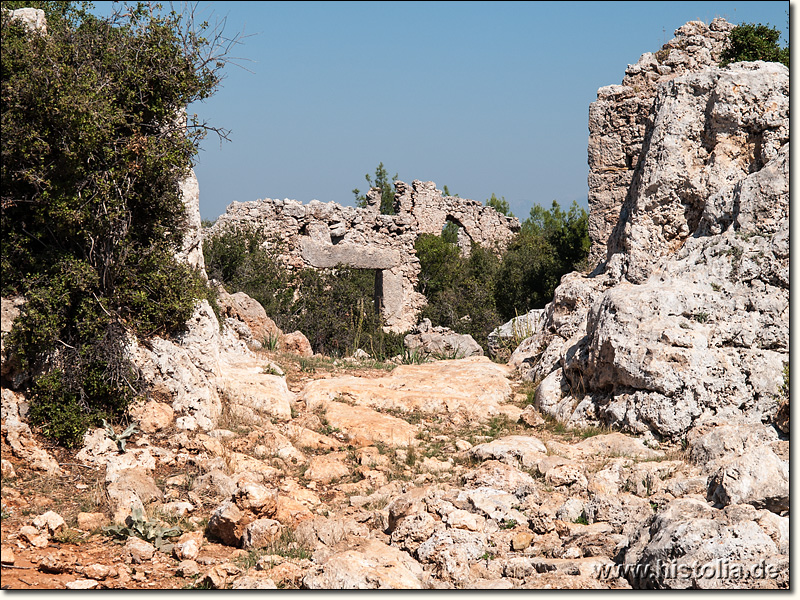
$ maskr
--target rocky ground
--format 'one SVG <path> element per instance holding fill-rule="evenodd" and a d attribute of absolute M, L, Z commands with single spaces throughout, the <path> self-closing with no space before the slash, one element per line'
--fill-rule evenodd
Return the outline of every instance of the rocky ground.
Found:
<path fill-rule="evenodd" d="M 2 585 L 9 589 L 88 588 L 164 589 L 185 588 L 625 588 L 652 585 L 671 587 L 703 586 L 705 580 L 639 580 L 604 568 L 674 556 L 706 562 L 725 556 L 752 565 L 765 558 L 776 565 L 777 578 L 723 581 L 723 587 L 784 587 L 788 582 L 788 516 L 788 478 L 781 479 L 789 447 L 772 428 L 715 428 L 670 447 L 595 428 L 569 429 L 533 409 L 533 385 L 519 381 L 508 367 L 481 357 L 400 366 L 369 361 L 340 360 L 261 350 L 252 358 L 265 365 L 260 378 L 284 380 L 291 399 L 289 419 L 233 412 L 225 405 L 216 428 L 207 432 L 176 429 L 174 415 L 153 401 L 138 415 L 143 430 L 127 438 L 124 453 L 102 428 L 88 433 L 84 447 L 73 451 L 51 447 L 23 424 L 24 399 L 9 390 L 3 390 Z M 128 529 L 109 527 L 128 515 Z M 765 449 L 775 464 L 764 470 Z M 283 376 L 263 372 L 280 368 Z"/>

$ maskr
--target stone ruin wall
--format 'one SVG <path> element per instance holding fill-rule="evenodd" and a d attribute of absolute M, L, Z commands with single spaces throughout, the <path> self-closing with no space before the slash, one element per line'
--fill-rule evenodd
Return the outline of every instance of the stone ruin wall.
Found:
<path fill-rule="evenodd" d="M 697 71 L 707 66 L 717 64 L 730 32 L 735 26 L 718 17 L 708 24 L 698 21 L 689 22 L 675 31 L 675 37 L 655 53 L 645 52 L 635 64 L 628 66 L 621 85 L 611 85 L 600 88 L 597 93 L 598 99 L 590 105 L 588 159 L 590 170 L 588 179 L 589 189 L 588 199 L 590 210 L 588 226 L 591 241 L 590 264 L 594 265 L 607 258 L 607 243 L 620 218 L 620 213 L 630 189 L 640 158 L 652 115 L 652 106 L 659 85 L 689 71 Z"/>
<path fill-rule="evenodd" d="M 446 222 L 450 221 L 461 227 L 459 234 L 459 244 L 466 253 L 472 241 L 485 246 L 504 250 L 520 227 L 520 222 L 474 200 L 443 196 L 434 183 L 415 180 L 410 185 L 400 181 L 395 182 L 395 215 L 380 215 L 380 190 L 372 189 L 367 195 L 367 206 L 363 208 L 344 206 L 331 202 L 325 203 L 314 200 L 305 205 L 295 200 L 264 199 L 245 203 L 233 202 L 205 235 L 210 236 L 244 225 L 253 226 L 261 231 L 266 243 L 280 249 L 279 258 L 287 268 L 294 270 L 305 268 L 329 268 L 341 264 L 357 268 L 376 270 L 376 292 L 387 327 L 396 332 L 406 331 L 416 325 L 418 314 L 426 302 L 425 296 L 415 291 L 421 266 L 413 248 L 418 236 L 424 233 L 440 235 Z"/>

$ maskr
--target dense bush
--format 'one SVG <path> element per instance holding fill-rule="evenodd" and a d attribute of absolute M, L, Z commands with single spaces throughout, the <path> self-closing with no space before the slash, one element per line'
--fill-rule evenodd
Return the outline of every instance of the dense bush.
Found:
<path fill-rule="evenodd" d="M 584 268 L 589 249 L 588 214 L 574 203 L 566 214 L 555 201 L 549 211 L 536 204 L 505 252 L 499 258 L 492 250 L 473 245 L 470 257 L 462 257 L 457 245 L 453 228 L 446 229 L 442 236 L 420 235 L 415 246 L 421 265 L 418 289 L 429 300 L 422 317 L 430 318 L 433 324 L 447 326 L 460 333 L 468 333 L 485 347 L 487 335 L 500 323 L 535 308 L 542 308 L 552 299 L 555 288 L 563 275 L 571 271 Z"/>
<path fill-rule="evenodd" d="M 244 228 L 225 231 L 204 239 L 203 248 L 206 271 L 210 279 L 215 279 L 223 283 L 229 293 L 243 292 L 260 302 L 269 316 L 282 328 L 291 327 L 294 278 L 276 259 L 277 253 L 274 248 L 265 247 L 260 233 L 255 228 Z"/>
<path fill-rule="evenodd" d="M 790 52 L 789 47 L 781 48 L 778 43 L 780 38 L 780 31 L 768 25 L 764 25 L 760 24 L 743 24 L 736 27 L 730 33 L 728 45 L 721 55 L 721 65 L 725 66 L 731 63 L 745 61 L 758 61 L 779 62 L 789 67 Z"/>
<path fill-rule="evenodd" d="M 563 212 L 554 200 L 549 211 L 538 205 L 532 207 L 529 218 L 522 223 L 521 231 L 512 242 L 506 252 L 496 278 L 495 295 L 498 310 L 504 319 L 510 319 L 519 314 L 523 314 L 534 308 L 543 308 L 551 299 L 562 276 L 571 271 L 585 269 L 590 243 L 588 235 L 588 214 L 574 202 L 567 213 Z"/>
<path fill-rule="evenodd" d="M 426 296 L 428 303 L 423 309 L 421 317 L 430 319 L 433 324 L 449 327 L 459 333 L 471 335 L 480 344 L 485 345 L 487 336 L 500 322 L 500 317 L 495 307 L 494 294 L 494 285 L 496 273 L 500 264 L 500 258 L 491 250 L 473 243 L 469 256 L 463 257 L 454 239 L 448 240 L 447 236 L 423 234 L 416 240 L 415 249 L 421 265 L 418 290 Z"/>
<path fill-rule="evenodd" d="M 342 267 L 319 270 L 308 269 L 295 273 L 289 271 L 278 261 L 280 246 L 275 243 L 264 244 L 260 234 L 252 227 L 221 232 L 206 239 L 204 245 L 204 257 L 209 277 L 222 281 L 229 293 L 244 292 L 262 304 L 268 314 L 283 331 L 300 330 L 307 336 L 315 352 L 336 356 L 349 355 L 359 348 L 380 359 L 387 358 L 402 352 L 402 338 L 383 331 L 381 319 L 374 304 L 375 271 Z"/>
<path fill-rule="evenodd" d="M 210 294 L 199 275 L 175 259 L 185 233 L 185 212 L 178 183 L 188 172 L 200 140 L 207 128 L 191 119 L 187 128 L 178 117 L 189 103 L 209 96 L 218 85 L 224 55 L 214 39 L 206 40 L 185 15 L 160 13 L 146 5 L 123 7 L 110 19 L 97 18 L 86 12 L 83 2 L 3 2 L 4 10 L 26 6 L 45 9 L 48 33 L 33 31 L 2 12 L 2 288 L 3 295 L 22 294 L 28 299 L 9 339 L 25 367 L 35 374 L 30 388 L 32 421 L 65 446 L 77 443 L 87 426 L 103 418 L 120 417 L 130 399 L 142 391 L 135 370 L 125 357 L 124 348 L 128 335 L 166 334 L 182 329 L 198 298 Z"/>

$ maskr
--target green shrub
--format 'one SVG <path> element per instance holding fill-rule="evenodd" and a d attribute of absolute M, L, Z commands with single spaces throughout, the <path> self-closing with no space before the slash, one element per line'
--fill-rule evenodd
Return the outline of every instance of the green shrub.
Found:
<path fill-rule="evenodd" d="M 588 214 L 574 202 L 566 214 L 554 201 L 549 211 L 537 205 L 532 208 L 529 218 L 524 221 L 520 232 L 511 243 L 503 256 L 502 262 L 496 275 L 495 298 L 497 309 L 504 320 L 508 320 L 535 308 L 542 308 L 552 300 L 555 289 L 564 274 L 585 268 L 590 244 L 588 233 Z"/>
<path fill-rule="evenodd" d="M 784 64 L 788 69 L 790 56 L 789 47 L 781 48 L 778 43 L 781 35 L 779 30 L 768 25 L 746 23 L 735 27 L 730 33 L 728 45 L 722 53 L 720 65 L 725 66 L 731 63 L 745 61 L 759 61 L 778 62 Z"/>
<path fill-rule="evenodd" d="M 280 248 L 276 241 L 267 241 L 272 244 L 265 248 L 261 234 L 253 226 L 237 229 L 230 229 L 205 238 L 203 248 L 205 265 L 209 278 L 222 281 L 229 293 L 244 292 L 259 302 L 280 328 L 290 331 L 295 279 L 280 263 L 278 259 Z"/>
<path fill-rule="evenodd" d="M 201 138 L 210 129 L 190 116 L 188 128 L 176 124 L 185 107 L 214 93 L 225 58 L 218 38 L 203 38 L 204 25 L 195 28 L 191 14 L 162 13 L 156 5 L 125 6 L 111 18 L 98 18 L 85 11 L 86 2 L 3 2 L 4 10 L 27 6 L 46 10 L 47 34 L 32 31 L 2 12 L 2 201 L 0 270 L 3 294 L 23 294 L 27 300 L 8 340 L 31 375 L 31 419 L 48 436 L 66 445 L 75 445 L 87 427 L 104 419 L 119 420 L 131 399 L 142 392 L 140 381 L 124 350 L 129 336 L 173 333 L 182 329 L 198 298 L 213 297 L 198 274 L 175 259 L 187 227 L 179 182 L 187 175 Z"/>
<path fill-rule="evenodd" d="M 244 292 L 262 304 L 268 314 L 283 331 L 300 330 L 306 335 L 314 351 L 331 356 L 346 356 L 360 348 L 380 361 L 402 353 L 402 336 L 384 331 L 382 319 L 375 305 L 375 271 L 350 268 L 343 266 L 322 270 L 307 269 L 294 273 L 287 271 L 279 262 L 280 247 L 274 243 L 264 246 L 260 232 L 251 228 L 220 232 L 204 241 L 204 257 L 209 277 L 221 280 L 229 293 Z"/>
<path fill-rule="evenodd" d="M 421 268 L 417 290 L 426 296 L 428 303 L 423 309 L 421 317 L 430 319 L 433 324 L 448 327 L 461 334 L 470 334 L 486 351 L 487 336 L 502 320 L 495 307 L 494 292 L 495 276 L 501 259 L 491 250 L 473 243 L 468 257 L 462 256 L 459 247 L 444 236 L 423 234 L 418 237 L 415 247 Z"/>

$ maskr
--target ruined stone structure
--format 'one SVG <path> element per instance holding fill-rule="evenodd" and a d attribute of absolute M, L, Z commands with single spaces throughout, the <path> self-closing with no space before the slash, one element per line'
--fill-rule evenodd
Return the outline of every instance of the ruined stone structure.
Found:
<path fill-rule="evenodd" d="M 448 220 L 459 226 L 459 246 L 467 253 L 471 242 L 503 250 L 520 227 L 519 221 L 473 200 L 443 196 L 434 183 L 415 180 L 411 185 L 399 181 L 395 182 L 395 215 L 379 214 L 380 190 L 372 189 L 367 195 L 367 208 L 358 208 L 314 201 L 306 205 L 294 200 L 265 199 L 246 203 L 233 202 L 206 235 L 213 236 L 229 229 L 246 225 L 253 226 L 262 232 L 266 243 L 280 249 L 280 258 L 288 269 L 327 268 L 343 265 L 376 271 L 376 299 L 389 328 L 398 332 L 407 331 L 416 324 L 418 312 L 425 304 L 424 296 L 415 291 L 420 267 L 413 247 L 419 235 L 425 233 L 439 235 Z"/>
<path fill-rule="evenodd" d="M 607 242 L 620 218 L 620 213 L 627 196 L 646 141 L 645 135 L 652 118 L 653 104 L 659 85 L 687 72 L 695 71 L 718 63 L 730 31 L 735 26 L 718 17 L 708 24 L 698 21 L 689 22 L 675 31 L 675 37 L 655 53 L 645 52 L 635 64 L 629 65 L 621 85 L 611 85 L 600 88 L 597 93 L 598 99 L 590 105 L 588 158 L 590 170 L 588 181 L 590 210 L 588 227 L 591 240 L 590 261 L 592 265 L 606 258 Z"/>

